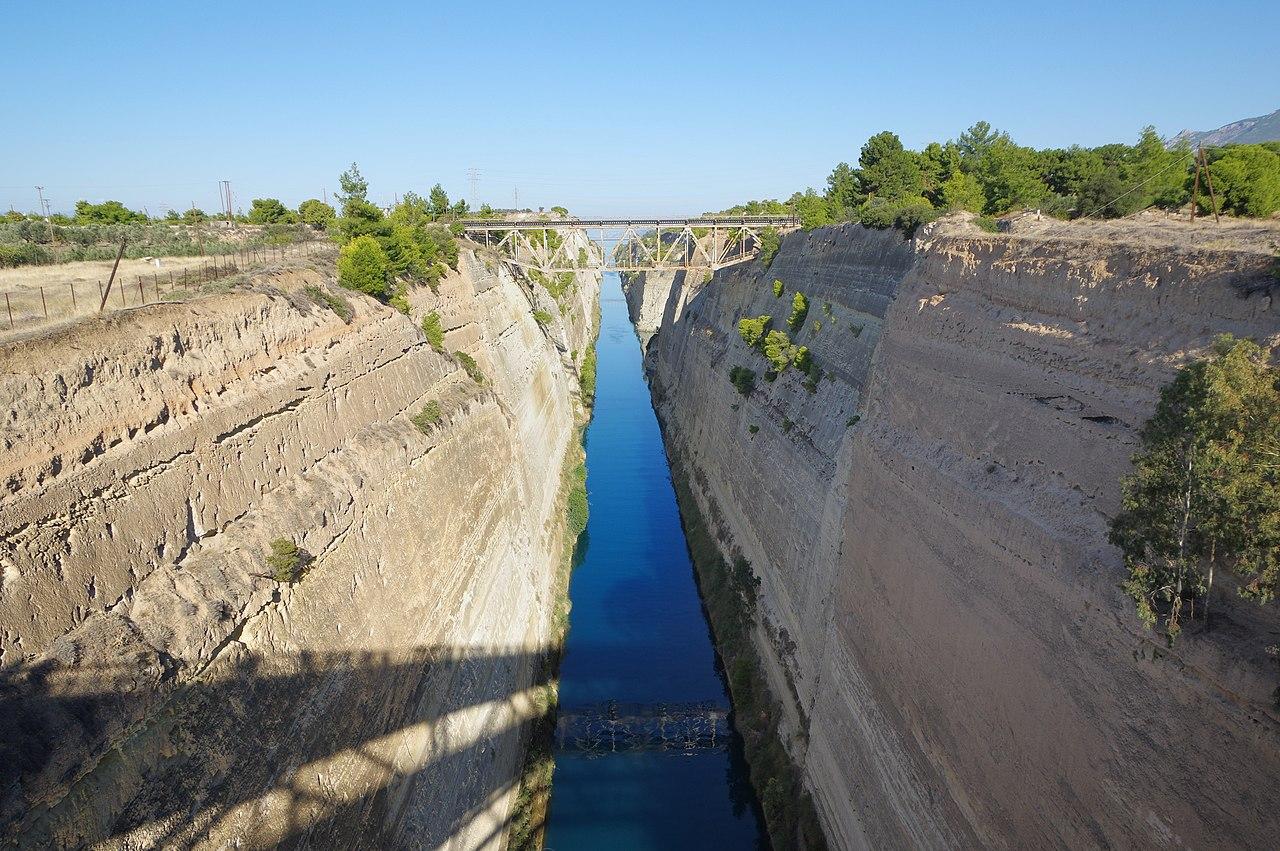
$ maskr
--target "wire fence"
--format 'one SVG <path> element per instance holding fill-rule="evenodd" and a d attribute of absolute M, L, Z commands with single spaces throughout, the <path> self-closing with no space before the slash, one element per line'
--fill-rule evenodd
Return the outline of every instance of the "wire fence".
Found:
<path fill-rule="evenodd" d="M 333 244 L 323 240 L 311 240 L 278 246 L 261 246 L 197 257 L 149 258 L 122 262 L 113 281 L 110 277 L 112 263 L 98 263 L 88 269 L 79 268 L 74 273 L 67 267 L 45 266 L 25 273 L 28 279 L 0 289 L 0 336 L 25 331 L 96 313 L 134 308 L 163 301 L 177 301 L 207 285 L 245 272 L 288 260 L 325 253 Z M 20 274 L 22 269 L 9 271 Z"/>

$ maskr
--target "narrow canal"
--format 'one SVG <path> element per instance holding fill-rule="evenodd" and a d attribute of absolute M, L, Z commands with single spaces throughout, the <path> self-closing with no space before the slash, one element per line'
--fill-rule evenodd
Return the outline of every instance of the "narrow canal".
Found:
<path fill-rule="evenodd" d="M 642 374 L 640 346 L 629 321 L 618 275 L 611 273 L 604 278 L 596 405 L 586 439 L 590 517 L 570 587 L 571 623 L 561 669 L 560 706 L 565 719 L 591 716 L 613 701 L 626 708 L 614 712 L 642 717 L 676 705 L 705 704 L 723 713 L 730 705 L 697 591 L 658 426 Z M 558 745 L 546 845 L 549 851 L 616 849 L 766 849 L 737 737 L 702 737 L 686 746 L 641 732 L 620 749 L 608 742 L 587 743 L 562 736 Z"/>

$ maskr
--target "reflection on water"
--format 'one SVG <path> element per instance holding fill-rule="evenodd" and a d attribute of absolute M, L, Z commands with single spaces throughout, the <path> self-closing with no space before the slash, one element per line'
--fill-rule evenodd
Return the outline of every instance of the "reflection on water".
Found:
<path fill-rule="evenodd" d="M 694 582 L 659 431 L 642 375 L 640 348 L 628 319 L 617 275 L 607 275 L 604 282 L 596 406 L 586 439 L 590 520 L 570 589 L 573 609 L 561 675 L 560 702 L 564 712 L 612 701 L 640 705 L 705 703 L 722 709 L 730 706 Z M 584 849 L 750 849 L 765 846 L 737 741 L 728 746 L 690 750 L 637 748 L 603 755 L 578 748 L 558 749 L 546 847 L 552 851 Z"/>

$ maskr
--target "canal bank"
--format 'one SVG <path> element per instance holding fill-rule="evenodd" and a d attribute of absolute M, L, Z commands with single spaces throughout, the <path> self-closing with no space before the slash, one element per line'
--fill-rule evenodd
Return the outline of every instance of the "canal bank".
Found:
<path fill-rule="evenodd" d="M 626 705 L 633 716 L 660 716 L 679 707 L 706 707 L 713 715 L 728 712 L 729 700 L 695 582 L 659 428 L 642 374 L 640 348 L 630 322 L 616 274 L 605 277 L 601 302 L 601 333 L 597 344 L 598 382 L 594 415 L 586 436 L 590 515 L 569 589 L 574 612 L 560 671 L 559 700 L 562 732 L 569 720 L 609 712 L 609 705 Z M 736 737 L 700 738 L 684 748 L 671 741 L 630 741 L 626 748 L 603 747 L 569 731 L 557 738 L 555 779 L 546 838 L 547 849 L 752 848 L 768 846 L 761 836 L 756 805 Z"/>

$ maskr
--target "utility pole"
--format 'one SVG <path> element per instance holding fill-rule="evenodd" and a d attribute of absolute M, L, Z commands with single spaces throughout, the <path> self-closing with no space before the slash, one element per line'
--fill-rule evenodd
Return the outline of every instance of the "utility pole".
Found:
<path fill-rule="evenodd" d="M 220 195 L 224 204 L 228 228 L 232 225 L 233 212 L 231 184 L 230 180 L 219 180 L 220 188 Z"/>
<path fill-rule="evenodd" d="M 35 186 L 38 192 L 41 214 L 43 215 L 47 225 L 51 243 L 56 245 L 56 238 L 50 217 L 48 204 L 43 195 L 43 186 Z"/>
<path fill-rule="evenodd" d="M 519 212 L 519 192 L 517 186 L 514 190 L 514 201 L 513 206 L 515 211 Z"/>
<path fill-rule="evenodd" d="M 1202 146 L 1197 146 L 1195 158 L 1195 176 L 1193 186 L 1193 194 L 1190 218 L 1194 222 L 1197 208 L 1201 171 L 1203 171 L 1210 194 L 1215 223 L 1219 222 L 1218 207 L 1212 181 L 1208 162 Z"/>
<path fill-rule="evenodd" d="M 470 185 L 470 194 L 472 207 L 475 208 L 478 206 L 477 190 L 478 182 L 480 175 L 480 171 L 475 168 L 468 168 L 467 172 Z"/>

